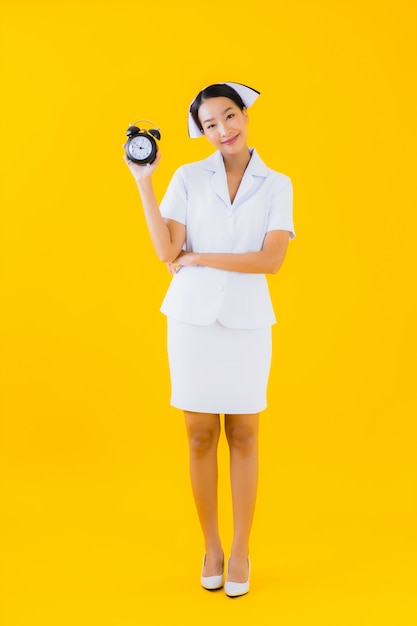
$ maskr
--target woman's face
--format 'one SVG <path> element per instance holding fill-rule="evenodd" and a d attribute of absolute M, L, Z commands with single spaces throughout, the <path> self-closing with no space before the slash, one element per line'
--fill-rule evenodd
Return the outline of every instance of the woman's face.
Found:
<path fill-rule="evenodd" d="M 230 99 L 226 97 L 215 97 L 203 101 L 197 113 L 205 135 L 212 145 L 218 149 L 223 153 L 229 155 L 235 154 L 246 148 L 247 130 L 248 117 L 246 107 L 242 110 Z"/>

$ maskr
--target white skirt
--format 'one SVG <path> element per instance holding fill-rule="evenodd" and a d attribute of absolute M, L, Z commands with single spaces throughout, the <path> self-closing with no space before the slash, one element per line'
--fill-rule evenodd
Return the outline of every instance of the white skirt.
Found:
<path fill-rule="evenodd" d="M 184 323 L 168 318 L 168 354 L 172 389 L 171 405 L 186 411 L 221 414 L 245 414 L 258 413 L 267 406 L 266 393 L 271 361 L 272 343 L 270 326 L 258 329 L 241 329 L 227 328 L 216 322 L 209 326 L 198 326 Z"/>

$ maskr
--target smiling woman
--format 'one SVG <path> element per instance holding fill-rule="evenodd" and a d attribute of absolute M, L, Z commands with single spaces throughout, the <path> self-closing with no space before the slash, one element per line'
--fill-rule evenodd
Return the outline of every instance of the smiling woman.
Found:
<path fill-rule="evenodd" d="M 202 121 L 201 123 L 203 132 L 212 145 L 219 150 L 225 149 L 224 156 L 226 158 L 239 152 L 246 146 L 248 117 L 246 107 L 240 108 L 234 104 L 230 105 L 230 99 L 226 97 L 218 97 L 204 100 L 199 109 L 199 117 Z M 233 181 L 235 185 L 233 196 L 231 199 L 232 203 L 239 184 L 239 176 L 234 176 Z M 231 151 L 226 149 L 234 147 Z"/>
<path fill-rule="evenodd" d="M 259 414 L 266 406 L 266 393 L 271 361 L 271 325 L 276 322 L 265 274 L 276 274 L 284 261 L 289 239 L 294 237 L 292 214 L 292 186 L 289 177 L 267 167 L 254 149 L 247 147 L 248 108 L 259 95 L 258 91 L 236 83 L 220 83 L 202 89 L 189 108 L 188 127 L 190 137 L 205 136 L 217 151 L 205 160 L 180 167 L 175 173 L 159 208 L 152 186 L 152 175 L 161 160 L 159 155 L 153 164 L 145 168 L 126 160 L 137 183 L 152 241 L 160 259 L 168 263 L 174 276 L 161 308 L 168 319 L 168 352 L 172 387 L 171 404 L 184 411 L 190 450 L 191 481 L 206 548 L 201 575 L 202 587 L 211 590 L 223 587 L 224 555 L 219 532 L 217 505 L 217 449 L 220 433 L 220 416 L 224 413 L 226 435 L 230 450 L 232 491 L 234 518 L 234 536 L 224 589 L 228 596 L 239 596 L 248 593 L 250 572 L 249 539 L 255 505 L 258 475 L 258 434 Z"/>
<path fill-rule="evenodd" d="M 209 99 L 220 98 L 226 98 L 231 109 L 236 107 L 242 111 L 247 109 L 256 99 L 260 95 L 258 91 L 236 83 L 223 83 L 209 86 L 202 90 L 193 101 L 190 106 L 188 122 L 188 129 L 190 137 L 199 137 L 204 132 L 202 123 L 206 124 L 212 120 L 210 118 L 204 120 L 205 115 L 204 110 L 200 110 L 203 102 Z M 200 122 L 203 118 L 204 122 Z M 245 101 L 241 98 L 244 97 Z"/>

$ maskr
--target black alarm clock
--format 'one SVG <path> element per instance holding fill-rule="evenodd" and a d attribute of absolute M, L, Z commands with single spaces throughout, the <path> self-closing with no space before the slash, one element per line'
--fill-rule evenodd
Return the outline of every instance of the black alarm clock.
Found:
<path fill-rule="evenodd" d="M 130 160 L 140 165 L 152 164 L 155 160 L 158 149 L 157 140 L 161 140 L 161 135 L 158 128 L 151 128 L 148 130 L 139 127 L 135 124 L 146 122 L 153 126 L 155 125 L 148 120 L 139 120 L 132 125 L 130 125 L 126 133 L 128 139 L 125 146 L 125 150 L 127 155 Z"/>

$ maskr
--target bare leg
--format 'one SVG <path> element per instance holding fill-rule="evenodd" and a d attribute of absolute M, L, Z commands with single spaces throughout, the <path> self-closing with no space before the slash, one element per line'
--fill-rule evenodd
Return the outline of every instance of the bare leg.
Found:
<path fill-rule="evenodd" d="M 205 541 L 206 559 L 203 576 L 213 576 L 222 574 L 223 554 L 219 535 L 218 520 L 217 485 L 218 479 L 217 450 L 220 433 L 220 418 L 218 414 L 212 414 L 184 412 L 189 443 L 190 455 L 190 471 L 192 488 L 199 518 Z"/>
<path fill-rule="evenodd" d="M 258 440 L 259 414 L 225 415 L 225 429 L 230 451 L 230 465 L 233 506 L 234 530 L 234 536 L 229 564 L 229 573 L 228 580 L 232 582 L 245 582 L 248 578 L 249 537 L 253 519 L 256 499 L 258 476 Z"/>

